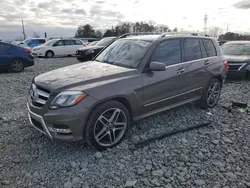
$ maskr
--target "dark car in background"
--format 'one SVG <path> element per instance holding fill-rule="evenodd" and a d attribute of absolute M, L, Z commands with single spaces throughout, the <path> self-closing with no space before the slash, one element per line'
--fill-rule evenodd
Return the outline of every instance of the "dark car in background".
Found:
<path fill-rule="evenodd" d="M 99 41 L 95 41 L 88 43 L 87 46 L 95 46 L 98 42 Z"/>
<path fill-rule="evenodd" d="M 34 58 L 31 54 L 31 49 L 22 47 L 17 45 L 8 43 L 0 42 L 0 69 L 3 70 L 8 70 L 12 72 L 21 72 L 26 67 L 33 66 L 34 64 Z"/>
<path fill-rule="evenodd" d="M 232 77 L 248 77 L 249 79 L 250 71 L 250 41 L 232 41 L 224 44 L 221 48 L 226 60 L 228 61 L 229 69 L 227 76 Z"/>
<path fill-rule="evenodd" d="M 115 37 L 106 37 L 104 38 L 98 42 L 93 46 L 88 46 L 78 49 L 76 52 L 77 59 L 81 62 L 92 60 L 99 52 L 112 42 L 117 38 Z"/>

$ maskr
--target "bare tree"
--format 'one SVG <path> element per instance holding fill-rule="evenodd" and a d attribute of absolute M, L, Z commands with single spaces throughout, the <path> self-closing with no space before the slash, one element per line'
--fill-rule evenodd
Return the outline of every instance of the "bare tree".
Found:
<path fill-rule="evenodd" d="M 211 37 L 217 38 L 223 33 L 223 29 L 218 27 L 210 27 L 208 33 Z"/>

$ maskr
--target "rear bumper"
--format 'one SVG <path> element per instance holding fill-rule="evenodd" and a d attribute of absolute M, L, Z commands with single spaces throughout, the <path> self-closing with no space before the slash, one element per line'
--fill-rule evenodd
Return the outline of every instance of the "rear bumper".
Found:
<path fill-rule="evenodd" d="M 24 62 L 24 66 L 26 67 L 29 67 L 34 65 L 34 58 L 32 55 L 32 58 L 28 59 L 27 58 Z"/>

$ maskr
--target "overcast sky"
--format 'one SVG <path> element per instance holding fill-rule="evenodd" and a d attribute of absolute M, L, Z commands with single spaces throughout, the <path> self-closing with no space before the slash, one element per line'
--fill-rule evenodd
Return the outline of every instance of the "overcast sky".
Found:
<path fill-rule="evenodd" d="M 191 30 L 202 30 L 204 27 L 204 14 L 208 14 L 208 27 L 214 26 L 218 26 L 226 30 L 228 23 L 230 31 L 235 31 L 250 32 L 250 26 L 249 22 L 250 12 L 250 0 L 170 0 L 100 0 L 0 0 L 0 38 L 5 39 L 12 39 L 22 35 L 21 22 L 23 18 L 25 25 L 26 33 L 31 37 L 35 31 L 42 37 L 45 30 L 49 37 L 56 36 L 73 36 L 79 24 L 90 24 L 96 29 L 105 29 L 120 22 L 125 21 L 135 22 L 136 21 L 152 21 L 158 24 L 164 24 L 172 28 L 176 27 Z"/>

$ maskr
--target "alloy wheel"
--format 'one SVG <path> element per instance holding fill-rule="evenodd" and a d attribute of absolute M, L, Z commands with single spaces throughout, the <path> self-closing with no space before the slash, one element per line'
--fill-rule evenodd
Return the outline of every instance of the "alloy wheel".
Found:
<path fill-rule="evenodd" d="M 220 95 L 220 86 L 218 82 L 213 82 L 210 86 L 208 90 L 207 97 L 207 102 L 208 106 L 213 107 L 218 102 Z"/>
<path fill-rule="evenodd" d="M 23 70 L 24 66 L 22 61 L 20 60 L 14 60 L 11 65 L 12 70 L 16 72 L 19 72 Z"/>
<path fill-rule="evenodd" d="M 120 109 L 116 108 L 112 108 L 107 110 L 100 115 L 95 124 L 94 129 L 94 137 L 97 143 L 102 146 L 106 147 L 110 147 L 114 145 L 121 140 L 126 131 L 128 122 L 125 113 Z"/>

